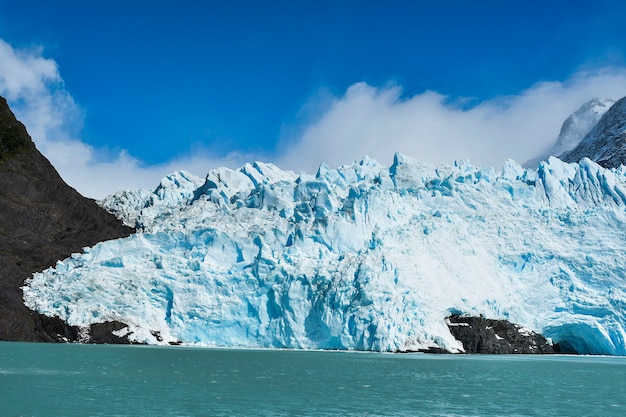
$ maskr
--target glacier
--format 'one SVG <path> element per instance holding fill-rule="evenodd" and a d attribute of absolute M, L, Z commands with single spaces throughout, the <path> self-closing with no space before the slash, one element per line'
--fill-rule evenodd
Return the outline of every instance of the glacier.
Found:
<path fill-rule="evenodd" d="M 449 166 L 431 166 L 397 153 L 391 166 L 384 166 L 369 158 L 333 170 L 323 163 L 315 175 L 283 171 L 271 164 L 256 162 L 235 170 L 221 168 L 210 171 L 204 181 L 182 170 L 164 178 L 155 190 L 129 190 L 112 195 L 100 203 L 139 232 L 127 238 L 101 242 L 28 279 L 23 289 L 24 301 L 29 308 L 80 327 L 115 319 L 128 325 L 117 333 L 141 343 L 254 348 L 344 349 L 396 352 L 438 348 L 461 353 L 464 346 L 451 335 L 445 319 L 452 314 L 465 314 L 510 320 L 580 353 L 626 355 L 626 168 L 608 170 L 587 159 L 568 164 L 552 157 L 539 163 L 538 169 L 525 169 L 513 161 L 506 161 L 501 170 L 459 162 Z"/>

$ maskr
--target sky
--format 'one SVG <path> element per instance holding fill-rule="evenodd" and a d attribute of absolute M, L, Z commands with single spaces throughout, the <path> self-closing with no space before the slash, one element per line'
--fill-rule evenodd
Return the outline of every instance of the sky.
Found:
<path fill-rule="evenodd" d="M 257 160 L 273 163 L 284 169 L 314 173 L 322 161 L 334 168 L 370 156 L 388 165 L 397 151 L 431 164 L 449 164 L 459 159 L 499 168 L 509 157 L 522 163 L 552 148 L 564 119 L 592 97 L 619 99 L 626 95 L 626 4 L 620 1 L 386 1 L 153 1 L 0 0 L 0 96 L 6 97 L 17 117 L 25 124 L 37 146 L 69 184 L 88 197 L 99 198 L 126 188 L 155 188 L 162 177 L 176 170 L 187 170 L 201 177 L 218 166 L 236 167 Z"/>

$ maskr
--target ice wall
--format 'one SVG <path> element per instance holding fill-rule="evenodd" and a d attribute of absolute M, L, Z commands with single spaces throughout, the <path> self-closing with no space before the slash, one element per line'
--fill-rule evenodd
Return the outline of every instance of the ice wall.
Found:
<path fill-rule="evenodd" d="M 452 312 L 508 319 L 582 352 L 625 355 L 626 293 L 625 174 L 606 170 L 587 159 L 571 165 L 554 158 L 541 162 L 537 171 L 526 170 L 509 160 L 500 171 L 458 163 L 453 166 L 431 167 L 397 153 L 390 168 L 369 159 L 334 170 L 322 165 L 315 176 L 285 172 L 270 164 L 254 163 L 238 170 L 220 169 L 211 171 L 204 182 L 184 172 L 168 176 L 154 192 L 135 191 L 116 194 L 102 204 L 141 230 L 129 238 L 100 243 L 32 277 L 24 288 L 25 304 L 41 313 L 58 316 L 75 326 L 116 319 L 130 326 L 121 332 L 140 342 L 159 343 L 180 342 L 208 346 L 273 347 L 402 351 L 437 347 L 460 352 L 463 346 L 451 336 L 444 319 Z"/>

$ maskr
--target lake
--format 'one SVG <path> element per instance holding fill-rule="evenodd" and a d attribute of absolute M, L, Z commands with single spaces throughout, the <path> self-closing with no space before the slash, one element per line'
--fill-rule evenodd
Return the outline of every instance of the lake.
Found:
<path fill-rule="evenodd" d="M 487 356 L 367 353 L 278 350 L 243 350 L 107 345 L 47 344 L 0 342 L 0 416 L 360 416 L 626 416 L 626 357 L 561 356 Z"/>

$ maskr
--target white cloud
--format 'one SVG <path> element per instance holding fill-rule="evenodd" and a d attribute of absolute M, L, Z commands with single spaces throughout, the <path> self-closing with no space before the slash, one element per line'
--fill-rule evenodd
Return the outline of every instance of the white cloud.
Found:
<path fill-rule="evenodd" d="M 226 166 L 236 167 L 244 163 L 248 158 L 244 155 L 233 153 L 223 157 L 212 157 L 206 152 L 200 152 L 195 155 L 171 161 L 165 164 L 147 166 L 123 150 L 112 158 L 101 158 L 101 152 L 79 139 L 83 121 L 83 114 L 64 86 L 55 61 L 42 57 L 42 50 L 38 48 L 23 50 L 17 50 L 0 38 L 0 95 L 6 98 L 17 118 L 24 123 L 37 147 L 51 162 L 65 181 L 84 195 L 93 198 L 101 198 L 118 190 L 138 187 L 155 188 L 162 177 L 174 171 L 184 169 L 202 177 L 211 167 Z"/>
<path fill-rule="evenodd" d="M 319 119 L 302 128 L 302 132 L 276 161 L 281 167 L 314 171 L 321 161 L 335 167 L 358 159 L 365 154 L 387 164 L 395 151 L 400 151 L 423 161 L 437 164 L 469 159 L 473 164 L 486 164 L 498 167 L 509 157 L 522 163 L 548 150 L 556 140 L 563 121 L 585 102 L 594 97 L 618 99 L 626 95 L 626 68 L 610 68 L 599 71 L 576 74 L 565 82 L 542 82 L 517 95 L 492 99 L 466 109 L 435 92 L 429 91 L 407 98 L 402 96 L 402 88 L 395 86 L 378 88 L 362 83 L 353 84 L 343 96 L 334 99 Z"/>
<path fill-rule="evenodd" d="M 0 79 L 0 90 L 5 94 L 7 99 L 13 101 L 20 99 L 31 100 L 38 97 L 48 89 L 49 83 L 60 82 L 60 77 L 58 72 L 56 63 L 52 60 L 40 58 L 41 50 L 37 49 L 16 51 L 11 45 L 0 39 Z"/>
<path fill-rule="evenodd" d="M 80 118 L 80 114 L 71 97 L 63 88 L 62 80 L 58 72 L 57 65 L 53 60 L 42 58 L 40 49 L 20 50 L 15 50 L 12 46 L 0 39 L 0 94 L 8 100 L 14 112 L 24 124 L 28 126 L 29 132 L 32 136 L 43 142 L 47 141 L 49 136 L 53 134 L 61 134 L 65 139 L 68 122 L 73 122 L 74 117 Z"/>

